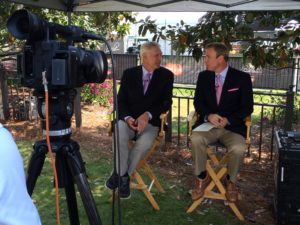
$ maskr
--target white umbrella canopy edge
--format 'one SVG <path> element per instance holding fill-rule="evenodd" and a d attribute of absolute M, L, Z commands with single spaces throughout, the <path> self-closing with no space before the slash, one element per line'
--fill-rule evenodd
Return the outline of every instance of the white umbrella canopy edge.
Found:
<path fill-rule="evenodd" d="M 33 6 L 45 8 L 54 9 L 65 11 L 86 11 L 84 12 L 95 11 L 101 12 L 110 11 L 140 11 L 163 12 L 195 12 L 218 11 L 262 11 L 285 10 L 296 10 L 300 9 L 300 0 L 225 0 L 227 1 L 221 0 L 9 0 L 12 2 Z"/>

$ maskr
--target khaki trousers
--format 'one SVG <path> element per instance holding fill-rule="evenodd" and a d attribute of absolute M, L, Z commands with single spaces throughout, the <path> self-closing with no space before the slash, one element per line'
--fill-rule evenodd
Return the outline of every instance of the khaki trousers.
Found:
<path fill-rule="evenodd" d="M 239 168 L 243 160 L 246 147 L 245 138 L 241 135 L 230 131 L 223 128 L 212 128 L 211 130 L 203 132 L 193 131 L 191 137 L 190 136 L 191 141 L 191 145 L 193 158 L 195 166 L 194 172 L 197 177 L 201 172 L 206 170 L 207 153 L 207 149 L 208 145 L 212 144 L 219 141 L 227 148 L 228 154 L 228 172 L 231 181 L 236 182 L 236 180 Z"/>

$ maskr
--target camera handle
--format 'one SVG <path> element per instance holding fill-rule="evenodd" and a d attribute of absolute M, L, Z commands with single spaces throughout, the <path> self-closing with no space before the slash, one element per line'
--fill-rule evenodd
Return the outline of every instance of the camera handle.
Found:
<path fill-rule="evenodd" d="M 80 147 L 76 141 L 69 139 L 62 142 L 60 141 L 52 142 L 51 145 L 53 151 L 56 155 L 56 167 L 58 175 L 58 182 L 60 188 L 64 187 L 67 201 L 70 223 L 72 225 L 80 225 L 75 190 L 73 180 L 76 183 L 87 215 L 89 220 L 89 225 L 103 225 L 97 210 L 96 205 L 89 186 L 85 169 L 83 160 L 79 151 Z M 41 173 L 48 150 L 46 140 L 40 140 L 35 143 L 33 149 L 34 149 L 31 156 L 28 167 L 26 183 L 29 195 L 31 196 L 32 194 L 38 177 Z"/>

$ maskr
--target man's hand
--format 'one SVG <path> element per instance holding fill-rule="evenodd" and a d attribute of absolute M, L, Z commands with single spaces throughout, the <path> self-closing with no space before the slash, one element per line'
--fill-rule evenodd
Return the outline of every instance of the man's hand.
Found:
<path fill-rule="evenodd" d="M 226 117 L 222 117 L 222 118 L 221 122 L 220 127 L 223 128 L 228 124 L 229 124 L 229 122 L 227 118 Z"/>
<path fill-rule="evenodd" d="M 220 128 L 224 128 L 228 123 L 228 119 L 225 117 L 221 117 L 220 115 L 216 114 L 209 114 L 208 119 L 208 121 L 212 123 L 215 126 L 213 127 Z"/>
<path fill-rule="evenodd" d="M 133 119 L 132 117 L 128 117 L 126 121 L 126 122 L 130 128 L 134 130 L 135 131 L 137 131 L 138 126 L 137 125 L 137 120 Z"/>
<path fill-rule="evenodd" d="M 147 125 L 148 125 L 149 119 L 149 114 L 146 112 L 145 112 L 137 118 L 137 130 L 138 134 L 141 134 L 144 130 Z"/>

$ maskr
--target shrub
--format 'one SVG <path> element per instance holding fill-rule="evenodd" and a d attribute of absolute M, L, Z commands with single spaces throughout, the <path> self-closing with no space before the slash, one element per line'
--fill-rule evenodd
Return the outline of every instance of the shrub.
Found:
<path fill-rule="evenodd" d="M 113 81 L 110 79 L 106 79 L 103 83 L 99 84 L 98 83 L 88 84 L 84 85 L 81 92 L 81 97 L 83 102 L 94 104 L 98 104 L 101 106 L 108 107 L 112 106 L 113 102 Z"/>

